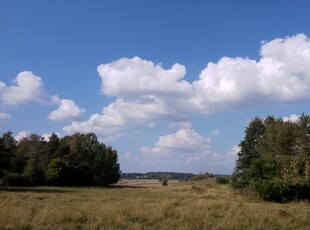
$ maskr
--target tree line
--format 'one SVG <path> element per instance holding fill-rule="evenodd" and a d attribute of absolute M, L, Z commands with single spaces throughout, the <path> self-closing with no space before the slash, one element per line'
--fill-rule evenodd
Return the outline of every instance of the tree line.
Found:
<path fill-rule="evenodd" d="M 77 133 L 70 136 L 60 137 L 53 133 L 48 141 L 39 135 L 33 134 L 17 142 L 13 137 L 11 132 L 6 132 L 0 138 L 0 179 L 3 185 L 46 185 L 69 186 L 85 186 L 92 185 L 105 186 L 117 182 L 120 177 L 120 166 L 118 162 L 118 158 L 117 151 L 111 147 L 99 142 L 94 133 L 83 134 Z"/>
<path fill-rule="evenodd" d="M 170 180 L 188 181 L 191 177 L 195 176 L 195 174 L 189 173 L 170 172 L 149 172 L 145 173 L 123 173 L 121 174 L 121 178 L 126 179 L 158 179 L 162 180 L 162 179 L 166 178 Z"/>
<path fill-rule="evenodd" d="M 245 131 L 245 136 L 239 145 L 240 150 L 232 178 L 232 186 L 236 189 L 245 189 L 254 190 L 264 199 L 272 201 L 284 202 L 291 200 L 310 199 L 310 116 L 302 114 L 297 121 L 285 121 L 282 119 L 269 116 L 265 119 L 257 117 L 250 122 Z"/>

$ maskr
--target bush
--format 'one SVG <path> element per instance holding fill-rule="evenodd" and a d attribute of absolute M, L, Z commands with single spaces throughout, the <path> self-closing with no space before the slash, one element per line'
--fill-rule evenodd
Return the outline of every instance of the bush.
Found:
<path fill-rule="evenodd" d="M 30 184 L 30 182 L 22 175 L 17 173 L 13 173 L 5 176 L 2 180 L 2 185 L 7 186 L 29 186 Z"/>
<path fill-rule="evenodd" d="M 301 178 L 287 179 L 275 178 L 271 180 L 263 180 L 255 182 L 255 187 L 259 194 L 262 198 L 269 201 L 284 202 L 295 200 L 310 199 L 310 181 L 307 179 Z"/>
<path fill-rule="evenodd" d="M 202 180 L 210 178 L 209 173 L 208 175 L 206 174 L 200 174 L 196 175 L 190 178 L 191 181 L 195 181 Z"/>
<path fill-rule="evenodd" d="M 216 183 L 221 184 L 228 184 L 229 183 L 229 179 L 224 177 L 217 177 L 216 179 Z"/>
<path fill-rule="evenodd" d="M 168 184 L 168 178 L 167 180 L 166 178 L 162 180 L 162 184 L 163 186 L 167 186 Z"/>

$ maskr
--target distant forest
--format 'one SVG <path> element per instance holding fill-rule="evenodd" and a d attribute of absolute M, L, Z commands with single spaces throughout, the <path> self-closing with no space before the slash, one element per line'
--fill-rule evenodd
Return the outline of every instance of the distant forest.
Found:
<path fill-rule="evenodd" d="M 164 179 L 173 180 L 186 181 L 195 176 L 195 174 L 189 173 L 168 172 L 167 172 L 149 172 L 145 173 L 123 173 L 121 174 L 121 178 L 126 179 Z"/>

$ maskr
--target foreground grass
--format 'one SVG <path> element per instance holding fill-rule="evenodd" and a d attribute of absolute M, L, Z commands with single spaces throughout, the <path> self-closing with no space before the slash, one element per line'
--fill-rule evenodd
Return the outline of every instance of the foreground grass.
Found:
<path fill-rule="evenodd" d="M 49 187 L 19 188 L 0 188 L 0 229 L 309 229 L 310 223 L 310 204 L 306 202 L 296 202 L 285 204 L 269 203 L 263 202 L 255 198 L 240 196 L 232 191 L 230 187 L 225 185 L 217 185 L 210 181 L 190 183 L 170 183 L 167 187 L 143 184 L 138 187 L 128 184 L 122 187 L 106 188 L 69 188 Z"/>

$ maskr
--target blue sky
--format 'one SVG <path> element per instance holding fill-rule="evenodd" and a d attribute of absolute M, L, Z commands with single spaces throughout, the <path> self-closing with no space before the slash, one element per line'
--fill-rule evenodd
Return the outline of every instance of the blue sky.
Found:
<path fill-rule="evenodd" d="M 27 1 L 1 0 L 0 5 L 0 132 L 12 131 L 17 139 L 34 132 L 45 137 L 54 132 L 62 136 L 80 132 L 95 132 L 101 141 L 117 149 L 122 171 L 127 172 L 161 171 L 231 173 L 234 167 L 238 145 L 242 139 L 248 122 L 256 116 L 265 117 L 270 114 L 279 117 L 293 118 L 303 113 L 309 114 L 310 86 L 310 2 L 306 0 L 242 1 L 189 1 L 175 0 L 141 1 L 135 0 L 91 1 L 33 0 Z"/>

